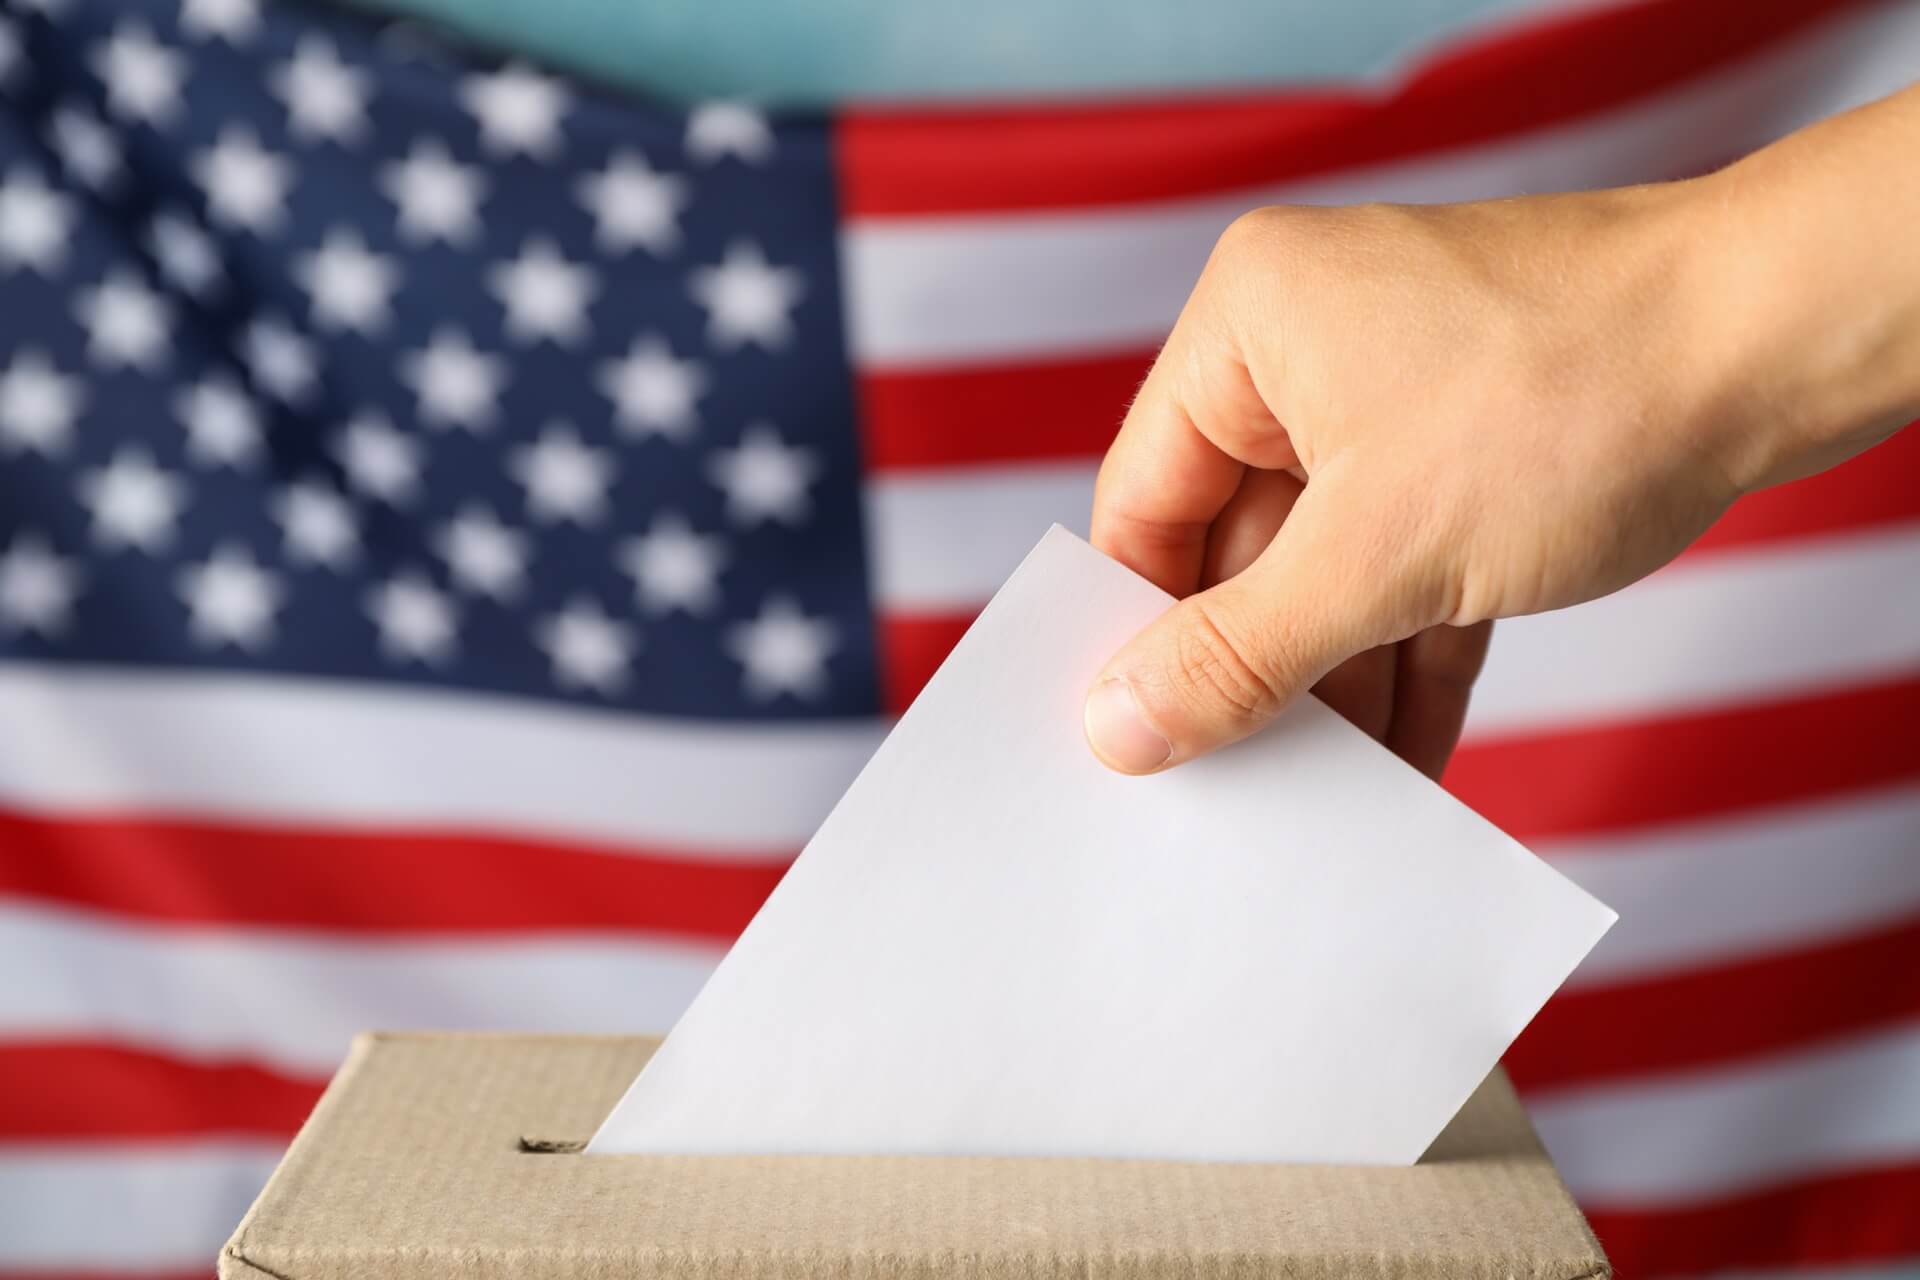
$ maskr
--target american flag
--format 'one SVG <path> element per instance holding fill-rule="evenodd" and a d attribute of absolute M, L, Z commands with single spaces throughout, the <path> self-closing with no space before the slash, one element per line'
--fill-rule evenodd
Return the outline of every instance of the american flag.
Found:
<path fill-rule="evenodd" d="M 1457 199 L 1658 179 L 1706 170 L 1812 119 L 1900 87 L 1920 68 L 1920 5 L 1829 0 L 1653 0 L 1523 6 L 1376 84 L 1179 100 L 771 115 L 734 103 L 671 110 L 342 10 L 239 0 L 0 0 L 0 1277 L 201 1275 L 358 1028 L 665 1029 L 968 619 L 1051 520 L 1083 528 L 1097 457 L 1220 228 L 1258 203 Z M 1920 736 L 1920 444 L 1910 434 L 1827 476 L 1745 500 L 1676 565 L 1608 600 L 1502 626 L 1449 786 L 1619 910 L 1623 921 L 1509 1057 L 1540 1128 L 1623 1273 L 1886 1274 L 1920 1268 Z"/>

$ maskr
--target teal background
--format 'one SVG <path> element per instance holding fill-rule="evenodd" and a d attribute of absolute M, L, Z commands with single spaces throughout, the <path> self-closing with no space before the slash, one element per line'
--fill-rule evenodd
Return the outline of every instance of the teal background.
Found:
<path fill-rule="evenodd" d="M 924 102 L 968 98 L 1044 98 L 1171 92 L 1194 88 L 1347 79 L 1390 71 L 1396 60 L 1477 22 L 1523 6 L 1515 0 L 1107 0 L 982 0 L 939 4 L 905 0 L 373 0 L 372 7 L 442 23 L 484 42 L 672 100 L 736 95 L 772 105 L 821 106 L 848 101 Z"/>

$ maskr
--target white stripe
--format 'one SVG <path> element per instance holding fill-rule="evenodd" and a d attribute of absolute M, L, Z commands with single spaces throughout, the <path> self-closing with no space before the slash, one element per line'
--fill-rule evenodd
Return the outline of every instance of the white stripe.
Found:
<path fill-rule="evenodd" d="M 717 963 L 723 948 L 679 942 L 535 933 L 503 938 L 407 941 L 323 938 L 290 931 L 208 931 L 134 925 L 81 913 L 0 900 L 0 972 L 13 976 L 0 985 L 0 1037 L 112 1039 L 183 1057 L 246 1056 L 297 1074 L 324 1078 L 338 1065 L 354 1033 L 375 1028 L 665 1033 Z"/>
<path fill-rule="evenodd" d="M 1627 836 L 1539 844 L 1536 848 L 1551 864 L 1619 913 L 1619 922 L 1572 975 L 1568 988 L 1598 987 L 1861 934 L 1920 914 L 1920 787 L 1790 809 L 1771 809 L 1729 820 L 1636 831 Z"/>
<path fill-rule="evenodd" d="M 887 473 L 869 480 L 866 501 L 873 593 L 882 610 L 909 613 L 972 609 L 988 600 L 1054 522 L 1086 535 L 1097 467 L 1091 462 L 926 472 Z"/>
<path fill-rule="evenodd" d="M 1314 180 L 1192 201 L 1071 212 L 867 218 L 853 222 L 843 239 L 850 344 L 857 364 L 874 369 L 1038 359 L 1050 354 L 1148 349 L 1166 334 L 1221 229 L 1239 212 L 1271 203 L 1435 202 L 1612 185 L 1692 172 L 1724 162 L 1813 120 L 1897 89 L 1910 82 L 1920 44 L 1920 6 L 1890 5 L 1841 18 L 1790 40 L 1785 47 L 1677 90 L 1601 116 L 1506 141 Z"/>
<path fill-rule="evenodd" d="M 278 1161 L 278 1148 L 262 1143 L 173 1143 L 161 1145 L 38 1147 L 0 1146 L 0 1268 L 44 1268 L 66 1272 L 100 1271 L 157 1272 L 197 1269 L 211 1273 L 215 1256 Z"/>
<path fill-rule="evenodd" d="M 211 1275 L 216 1256 L 278 1161 L 279 1147 L 266 1143 L 185 1142 L 159 1144 L 36 1146 L 0 1145 L 0 1268 L 68 1273 L 103 1272 L 145 1273 L 199 1271 Z"/>
<path fill-rule="evenodd" d="M 1920 665 L 1920 593 L 1908 588 L 1920 579 L 1920 526 L 1909 526 L 1715 554 L 1683 561 L 1614 595 L 1570 609 L 1497 623 L 1487 670 L 1475 687 L 1467 727 L 1469 737 L 1510 734 L 1566 725 L 1703 709 L 1747 700 L 1782 697 L 1913 673 Z"/>
<path fill-rule="evenodd" d="M 1854 1167 L 1920 1159 L 1920 1027 L 1910 1027 L 1736 1068 L 1689 1072 L 1529 1098 L 1529 1110 L 1571 1190 L 1589 1208 L 1673 1207 Z"/>
<path fill-rule="evenodd" d="M 1557 612 L 1498 623 L 1489 664 L 1474 692 L 1467 729 L 1470 738 L 1709 708 L 1756 698 L 1782 697 L 1908 674 L 1920 668 L 1920 594 L 1900 586 L 1920 580 L 1920 527 L 1908 526 L 1718 553 L 1683 561 L 1612 596 Z M 1020 470 L 966 472 L 924 479 L 891 477 L 874 485 L 868 504 L 878 602 L 886 613 L 972 612 L 989 598 L 1051 521 L 1084 529 L 1094 469 L 1090 467 L 1044 468 L 1025 481 Z"/>
<path fill-rule="evenodd" d="M 730 725 L 567 710 L 476 695 L 391 690 L 349 682 L 185 673 L 154 675 L 48 665 L 0 664 L 0 803 L 57 813 L 148 811 L 346 828 L 454 828 L 663 849 L 718 858 L 797 851 L 879 742 L 879 722 Z"/>

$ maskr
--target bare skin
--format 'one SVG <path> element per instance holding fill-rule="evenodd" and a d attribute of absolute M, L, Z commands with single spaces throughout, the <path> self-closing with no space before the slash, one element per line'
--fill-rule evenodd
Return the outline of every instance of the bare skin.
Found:
<path fill-rule="evenodd" d="M 1087 698 L 1087 738 L 1107 765 L 1126 773 L 1156 773 L 1249 735 L 1309 687 L 1421 770 L 1437 777 L 1456 743 L 1494 619 L 1560 608 L 1612 592 L 1667 564 L 1742 494 L 1820 471 L 1865 450 L 1920 413 L 1920 87 L 1811 127 L 1708 177 L 1646 187 L 1448 206 L 1260 209 L 1241 218 L 1222 237 L 1102 465 L 1092 518 L 1094 544 L 1183 599 L 1113 657 Z"/>

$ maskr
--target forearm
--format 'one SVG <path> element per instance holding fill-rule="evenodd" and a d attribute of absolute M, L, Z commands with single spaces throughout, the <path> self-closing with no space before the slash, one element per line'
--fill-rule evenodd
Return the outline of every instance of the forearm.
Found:
<path fill-rule="evenodd" d="M 1718 354 L 1730 384 L 1728 471 L 1741 489 L 1757 488 L 1817 472 L 1868 448 L 1920 415 L 1920 85 L 1809 128 L 1697 182 L 1692 238 L 1711 265 L 1698 278 L 1716 295 L 1701 302 L 1716 332 L 1701 334 L 1704 350 Z"/>
<path fill-rule="evenodd" d="M 1809 129 L 1706 178 L 1627 189 L 1448 206 L 1263 209 L 1242 219 L 1222 238 L 1132 407 L 1099 476 L 1093 526 L 1097 543 L 1183 599 L 1111 658 L 1088 704 L 1088 737 L 1109 765 L 1130 773 L 1167 768 L 1250 733 L 1305 688 L 1385 692 L 1341 707 L 1412 758 L 1436 768 L 1460 727 L 1465 691 L 1485 645 L 1483 621 L 1559 608 L 1614 591 L 1663 566 L 1708 528 L 1741 493 L 1824 469 L 1882 440 L 1920 411 L 1920 88 Z"/>

